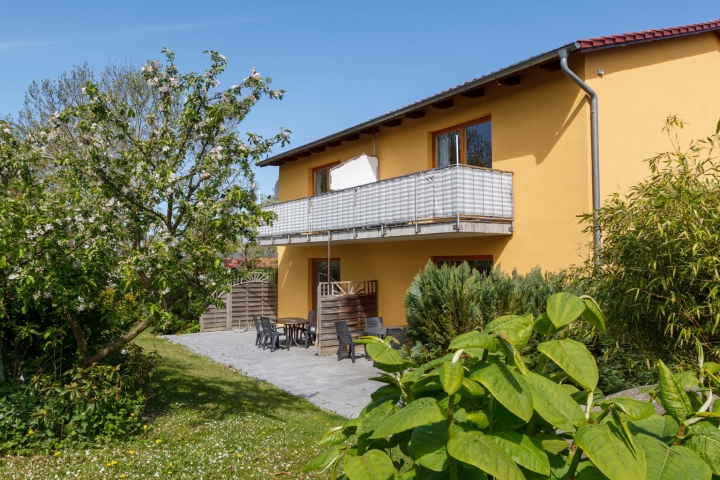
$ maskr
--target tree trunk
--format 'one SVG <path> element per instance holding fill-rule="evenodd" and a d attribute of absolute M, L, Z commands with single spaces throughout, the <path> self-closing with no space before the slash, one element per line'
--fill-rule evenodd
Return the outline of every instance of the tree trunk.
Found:
<path fill-rule="evenodd" d="M 63 308 L 63 313 L 69 326 L 72 331 L 81 357 L 87 357 L 87 345 L 84 333 L 82 327 L 72 313 L 64 309 Z"/>
<path fill-rule="evenodd" d="M 86 355 L 80 363 L 80 368 L 86 368 L 102 360 L 111 354 L 116 352 L 135 338 L 147 328 L 154 323 L 154 318 L 151 316 L 138 324 L 126 334 L 113 342 L 101 350 L 92 355 Z"/>

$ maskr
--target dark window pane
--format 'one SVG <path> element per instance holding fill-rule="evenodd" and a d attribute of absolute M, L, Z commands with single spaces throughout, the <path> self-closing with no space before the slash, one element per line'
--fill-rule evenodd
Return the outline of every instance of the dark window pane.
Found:
<path fill-rule="evenodd" d="M 440 168 L 456 164 L 458 160 L 460 130 L 449 132 L 436 136 L 436 167 Z"/>
<path fill-rule="evenodd" d="M 444 265 L 453 266 L 457 266 L 461 265 L 465 261 L 466 261 L 471 269 L 477 270 L 480 274 L 487 274 L 492 270 L 493 266 L 493 261 L 491 260 L 441 260 L 436 262 L 438 268 Z"/>
<path fill-rule="evenodd" d="M 327 261 L 319 260 L 315 260 L 313 267 L 314 272 L 313 291 L 312 295 L 313 301 L 313 308 L 317 309 L 318 304 L 317 295 L 319 283 L 328 281 L 327 268 Z M 330 265 L 330 279 L 329 281 L 334 282 L 340 281 L 340 260 L 331 260 Z"/>
<path fill-rule="evenodd" d="M 465 131 L 466 139 L 466 163 L 470 165 L 489 168 L 492 168 L 492 152 L 491 129 L 491 122 L 485 122 L 473 126 L 467 127 Z"/>
<path fill-rule="evenodd" d="M 330 280 L 328 280 L 327 273 L 327 261 L 315 261 L 316 285 L 316 288 L 318 283 L 323 282 L 331 281 L 333 282 L 340 281 L 340 260 L 332 260 L 330 263 Z"/>
<path fill-rule="evenodd" d="M 326 193 L 329 191 L 328 186 L 328 169 L 322 169 L 314 172 L 315 179 L 314 180 L 315 183 L 314 190 L 315 195 Z"/>

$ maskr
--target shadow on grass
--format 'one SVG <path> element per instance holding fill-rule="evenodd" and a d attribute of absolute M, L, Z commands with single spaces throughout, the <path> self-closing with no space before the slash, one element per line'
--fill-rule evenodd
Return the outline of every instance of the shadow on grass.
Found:
<path fill-rule="evenodd" d="M 222 420 L 229 416 L 257 414 L 267 418 L 278 420 L 286 420 L 291 416 L 317 413 L 319 408 L 305 400 L 299 398 L 272 386 L 253 379 L 206 358 L 192 353 L 184 347 L 162 340 L 155 342 L 144 342 L 137 342 L 147 350 L 151 350 L 154 343 L 161 357 L 157 371 L 153 379 L 153 393 L 147 405 L 146 414 L 152 418 L 182 409 L 191 411 L 199 417 L 197 420 L 188 422 L 190 426 L 194 423 L 200 424 L 207 421 Z"/>

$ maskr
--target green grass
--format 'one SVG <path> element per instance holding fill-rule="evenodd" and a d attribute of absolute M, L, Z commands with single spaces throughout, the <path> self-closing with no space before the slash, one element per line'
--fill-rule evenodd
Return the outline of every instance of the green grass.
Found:
<path fill-rule="evenodd" d="M 0 478 L 18 479 L 74 478 L 93 479 L 126 478 L 248 479 L 259 478 L 318 478 L 301 473 L 302 467 L 325 449 L 316 447 L 317 440 L 330 428 L 343 423 L 343 417 L 322 410 L 310 403 L 211 361 L 182 347 L 149 335 L 141 335 L 136 342 L 148 351 L 156 347 L 162 358 L 154 380 L 154 393 L 148 404 L 144 420 L 148 427 L 143 434 L 125 443 L 117 443 L 86 450 L 61 450 L 54 455 L 26 457 L 10 456 L 0 459 Z"/>

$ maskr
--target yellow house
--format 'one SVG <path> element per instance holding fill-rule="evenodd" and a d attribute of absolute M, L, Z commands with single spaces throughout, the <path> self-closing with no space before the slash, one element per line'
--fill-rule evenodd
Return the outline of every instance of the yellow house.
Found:
<path fill-rule="evenodd" d="M 478 269 L 500 264 L 504 270 L 524 272 L 538 265 L 551 272 L 587 259 L 589 241 L 578 218 L 611 193 L 624 191 L 647 175 L 646 159 L 670 147 L 662 127 L 667 114 L 676 113 L 689 124 L 681 133 L 686 141 L 714 132 L 720 113 L 720 20 L 708 23 L 577 41 L 450 89 L 436 95 L 262 161 L 260 166 L 279 166 L 277 221 L 259 231 L 259 244 L 279 246 L 279 316 L 303 316 L 315 306 L 318 282 L 326 281 L 329 257 L 331 280 L 377 280 L 379 314 L 389 326 L 405 324 L 404 295 L 413 278 L 430 259 L 438 263 L 467 260 Z M 596 93 L 597 117 L 592 116 L 591 92 Z"/>

